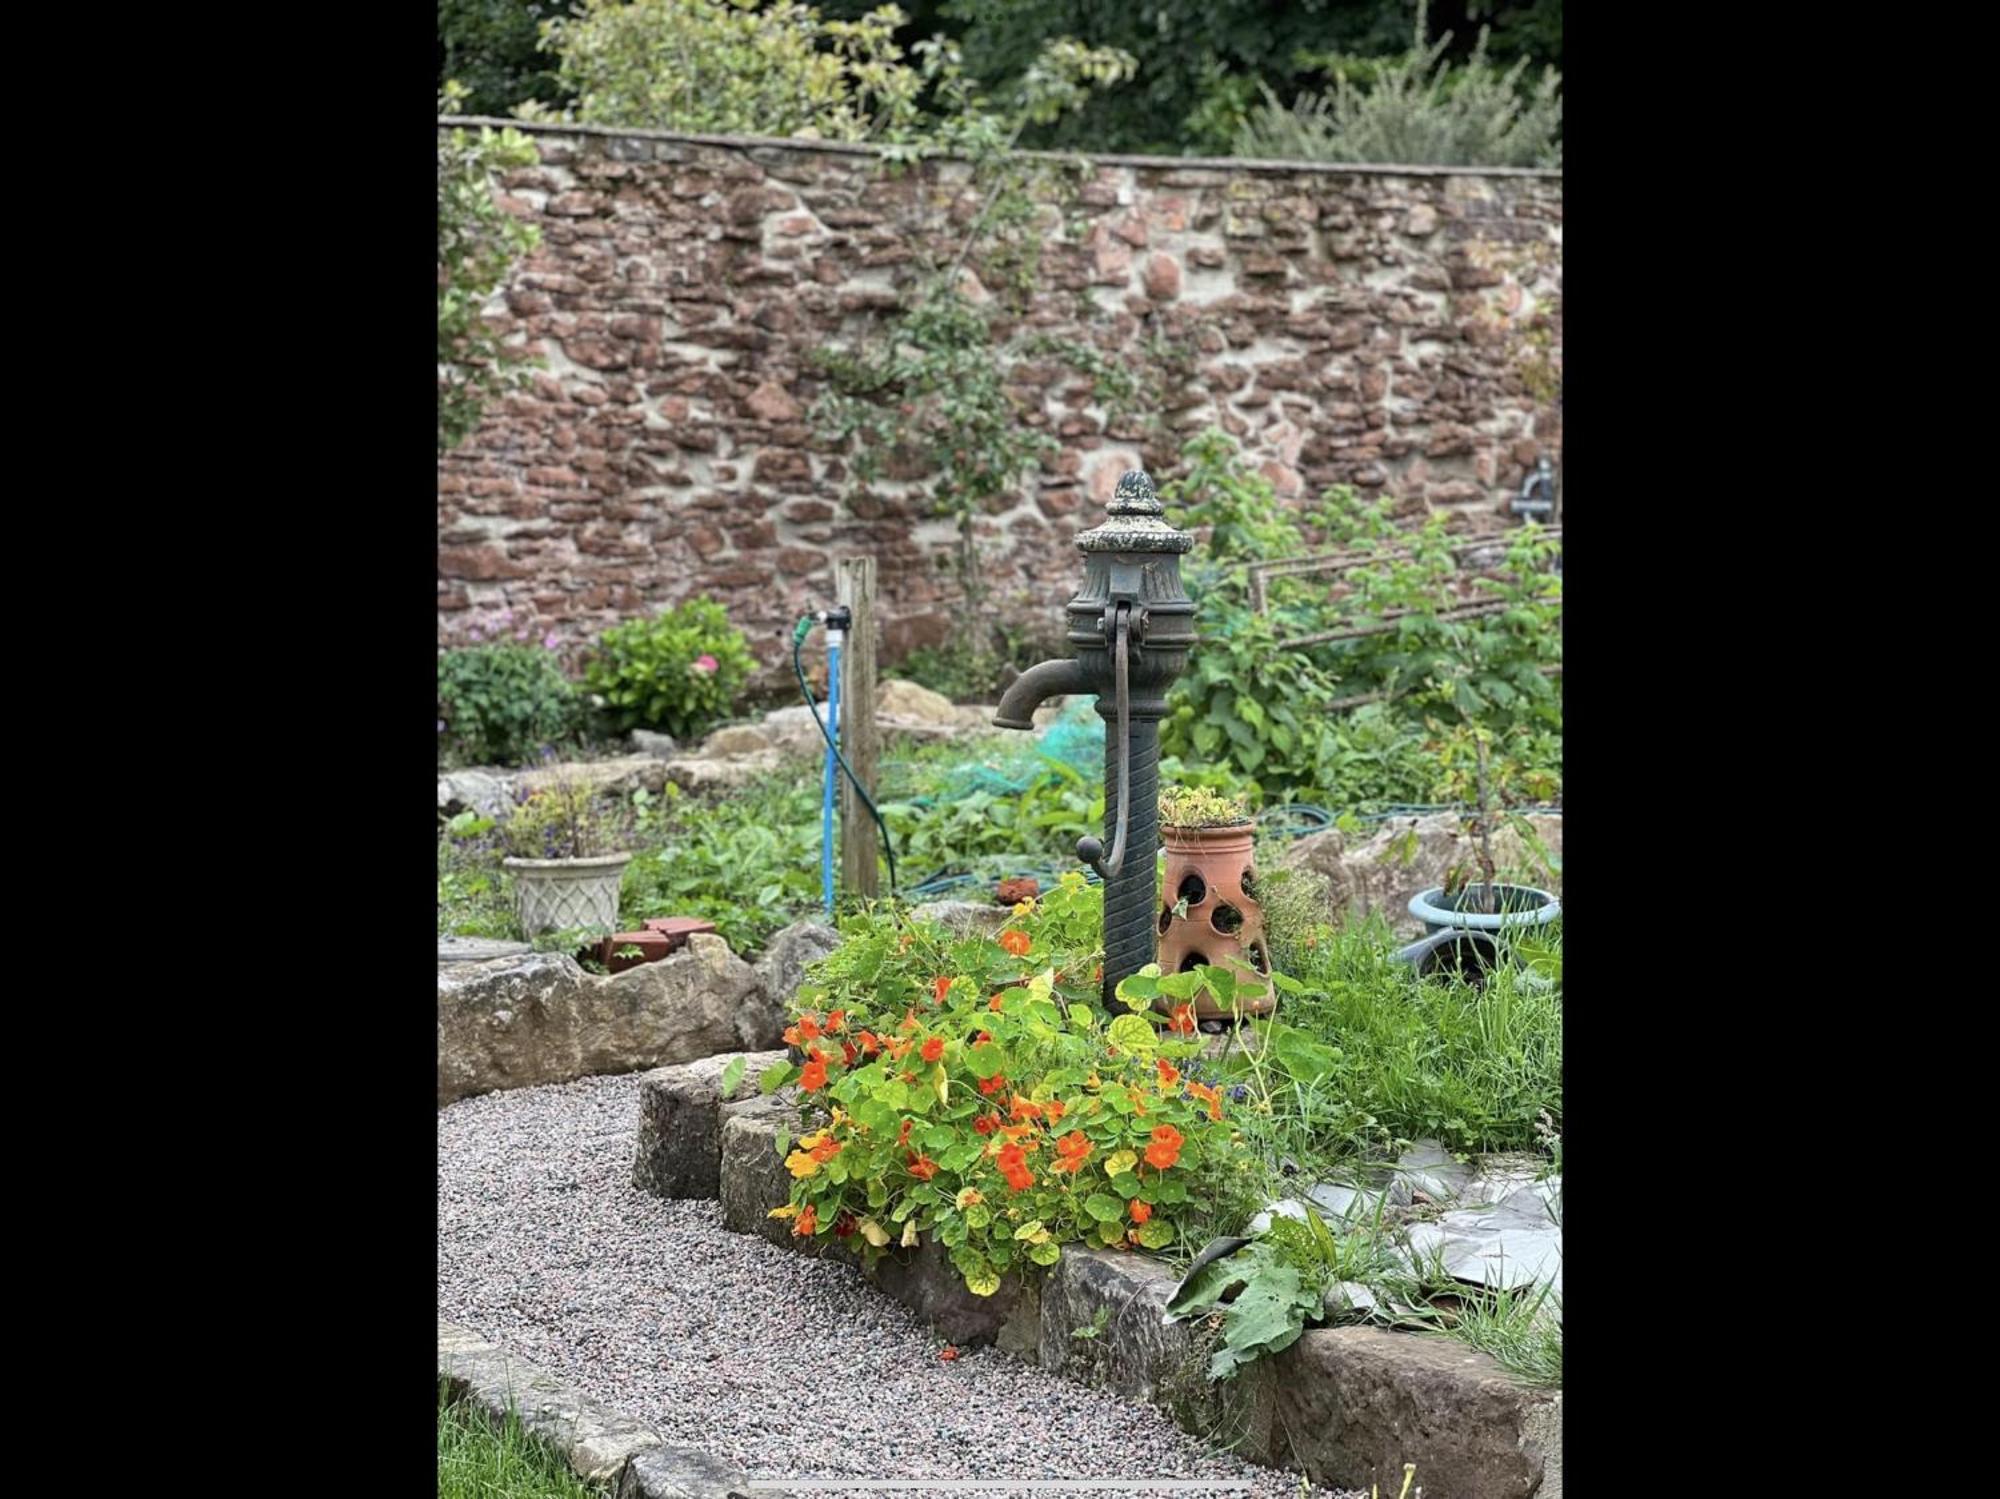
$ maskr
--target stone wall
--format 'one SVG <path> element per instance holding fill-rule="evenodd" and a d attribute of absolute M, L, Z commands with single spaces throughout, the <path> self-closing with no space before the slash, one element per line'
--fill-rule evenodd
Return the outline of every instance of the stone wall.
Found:
<path fill-rule="evenodd" d="M 865 147 L 535 127 L 542 162 L 507 177 L 508 206 L 540 223 L 544 240 L 493 310 L 546 361 L 530 388 L 492 407 L 481 430 L 439 464 L 439 640 L 462 642 L 473 619 L 508 608 L 514 624 L 576 645 L 606 625 L 704 591 L 721 599 L 767 663 L 780 661 L 791 620 L 832 600 L 831 557 L 869 552 L 879 559 L 888 659 L 951 632 L 954 523 L 930 516 L 920 475 L 856 486 L 839 451 L 816 436 L 808 413 L 824 386 L 812 353 L 877 332 L 927 260 L 950 260 L 978 206 L 963 162 L 931 162 L 891 176 Z M 1070 535 L 1092 523 L 1121 470 L 1142 465 L 1165 480 L 1186 437 L 1212 424 L 1236 434 L 1285 495 L 1305 501 L 1337 482 L 1495 527 L 1538 454 L 1559 454 L 1561 180 L 1552 174 L 1101 157 L 1079 173 L 1044 246 L 1029 321 L 1149 368 L 1156 409 L 1108 420 L 1088 382 L 1053 361 L 1024 369 L 1013 394 L 1062 448 L 979 525 L 986 574 L 1004 605 L 1051 625 L 1079 575 Z"/>

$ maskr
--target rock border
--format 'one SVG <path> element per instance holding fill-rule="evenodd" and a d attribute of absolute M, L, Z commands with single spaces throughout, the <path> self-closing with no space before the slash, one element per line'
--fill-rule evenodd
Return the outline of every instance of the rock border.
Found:
<path fill-rule="evenodd" d="M 1303 1472 L 1316 1484 L 1339 1488 L 1397 1487 L 1404 1462 L 1414 1460 L 1429 1492 L 1458 1499 L 1562 1499 L 1562 1392 L 1524 1385 L 1488 1355 L 1450 1340 L 1363 1326 L 1308 1329 L 1295 1344 L 1225 1385 L 1209 1382 L 1205 1370 L 1216 1332 L 1207 1321 L 1167 1323 L 1164 1310 L 1178 1277 L 1152 1256 L 1071 1246 L 1037 1284 L 1003 1286 L 1000 1295 L 980 1300 L 963 1291 L 944 1256 L 928 1246 L 882 1261 L 870 1281 L 956 1343 L 990 1344 L 1081 1383 L 1156 1405 L 1189 1432 L 1213 1441 L 1226 1432 L 1239 1455 L 1265 1466 Z M 779 1131 L 800 1128 L 799 1103 L 792 1088 L 741 1105 L 707 1101 L 691 1077 L 692 1107 L 713 1109 L 720 1129 L 720 1193 L 725 1228 L 810 1254 L 769 1211 L 789 1199 L 790 1181 L 774 1147 Z"/>
<path fill-rule="evenodd" d="M 746 1474 L 698 1446 L 667 1442 L 651 1429 L 583 1397 L 548 1372 L 442 1316 L 438 1320 L 438 1375 L 453 1393 L 498 1426 L 512 1410 L 525 1428 L 558 1449 L 579 1479 L 606 1485 L 613 1499 L 755 1499 Z"/>

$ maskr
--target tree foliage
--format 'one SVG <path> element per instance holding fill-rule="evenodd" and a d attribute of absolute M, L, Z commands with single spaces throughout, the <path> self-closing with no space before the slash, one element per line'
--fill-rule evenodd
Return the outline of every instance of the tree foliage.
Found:
<path fill-rule="evenodd" d="M 505 116 L 523 102 L 559 103 L 564 95 L 551 58 L 539 48 L 539 22 L 565 14 L 569 0 L 438 0 L 438 81 L 455 80 L 464 87 L 463 109 L 469 114 Z"/>
<path fill-rule="evenodd" d="M 1263 98 L 1236 134 L 1236 155 L 1301 160 L 1411 164 L 1535 167 L 1561 166 L 1559 76 L 1551 66 L 1530 95 L 1521 90 L 1529 59 L 1523 56 L 1503 72 L 1488 60 L 1488 34 L 1482 32 L 1469 59 L 1456 67 L 1446 60 L 1451 34 L 1425 44 L 1425 7 L 1420 3 L 1412 43 L 1401 56 L 1384 61 L 1333 55 L 1312 59 L 1331 75 L 1332 88 L 1323 92 L 1302 92 L 1288 109 L 1267 86 L 1261 86 Z"/>
<path fill-rule="evenodd" d="M 806 131 L 835 140 L 894 138 L 912 126 L 924 78 L 893 38 L 908 16 L 894 5 L 877 6 L 855 20 L 826 19 L 816 8 L 783 0 L 761 6 L 748 0 L 584 0 L 574 15 L 542 23 L 545 45 L 559 57 L 560 83 L 576 95 L 572 116 L 582 122 L 706 133 L 785 135 Z M 551 111 L 531 108 L 527 117 L 546 117 Z"/>

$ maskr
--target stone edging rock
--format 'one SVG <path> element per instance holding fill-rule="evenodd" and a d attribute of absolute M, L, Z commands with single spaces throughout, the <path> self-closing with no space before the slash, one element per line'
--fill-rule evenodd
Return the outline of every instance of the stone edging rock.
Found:
<path fill-rule="evenodd" d="M 454 1393 L 497 1424 L 514 1410 L 527 1430 L 557 1447 L 579 1478 L 605 1485 L 613 1499 L 753 1499 L 746 1474 L 701 1448 L 666 1441 L 649 1428 L 598 1405 L 569 1389 L 559 1378 L 442 1317 L 438 1321 L 438 1374 Z"/>

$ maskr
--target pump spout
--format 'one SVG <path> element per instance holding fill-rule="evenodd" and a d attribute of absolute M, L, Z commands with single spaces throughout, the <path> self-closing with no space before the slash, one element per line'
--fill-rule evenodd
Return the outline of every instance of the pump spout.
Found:
<path fill-rule="evenodd" d="M 1092 689 L 1081 660 L 1071 657 L 1042 662 L 1024 671 L 1004 692 L 993 722 L 998 727 L 1022 730 L 1033 730 L 1033 714 L 1040 704 L 1051 697 L 1079 694 Z"/>

